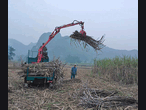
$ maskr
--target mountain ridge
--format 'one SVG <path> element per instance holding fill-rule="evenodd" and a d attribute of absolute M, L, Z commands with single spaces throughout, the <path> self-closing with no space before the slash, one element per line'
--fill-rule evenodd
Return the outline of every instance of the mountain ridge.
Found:
<path fill-rule="evenodd" d="M 46 46 L 48 50 L 48 55 L 51 60 L 54 57 L 52 56 L 59 57 L 60 57 L 61 60 L 65 60 L 65 58 L 69 55 L 73 56 L 77 56 L 80 57 L 81 61 L 93 61 L 94 58 L 100 59 L 109 58 L 114 58 L 116 56 L 128 55 L 129 56 L 136 57 L 134 56 L 138 57 L 138 50 L 134 49 L 130 50 L 124 50 L 114 49 L 107 46 L 105 46 L 101 51 L 103 52 L 98 51 L 98 55 L 91 46 L 88 47 L 89 51 L 87 53 L 86 50 L 82 48 L 84 47 L 77 47 L 75 46 L 73 40 L 71 43 L 71 39 L 67 36 L 62 37 L 60 33 L 58 33 Z M 29 50 L 36 51 L 36 52 L 33 57 L 37 55 L 37 52 L 40 46 L 47 41 L 51 33 L 52 32 L 46 32 L 48 33 L 44 33 L 41 35 L 36 43 L 30 43 L 29 45 L 25 45 L 22 43 L 14 39 L 8 39 L 8 45 L 10 45 L 16 48 L 16 54 L 21 55 L 19 54 L 27 55 L 28 51 Z"/>

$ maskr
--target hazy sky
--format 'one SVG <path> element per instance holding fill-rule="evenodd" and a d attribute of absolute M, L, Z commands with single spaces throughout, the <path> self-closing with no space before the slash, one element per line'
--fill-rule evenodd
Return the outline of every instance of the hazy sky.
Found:
<path fill-rule="evenodd" d="M 43 33 L 48 32 L 53 32 L 56 26 L 59 26 L 70 23 L 74 20 L 82 21 L 85 22 L 84 26 L 86 33 L 96 39 L 100 37 L 105 34 L 105 40 L 104 44 L 109 47 L 116 49 L 125 49 L 127 50 L 138 49 L 138 0 L 72 0 L 74 1 L 68 0 L 8 0 L 8 38 L 13 38 L 21 42 L 26 45 L 27 45 L 31 42 L 35 43 Z M 64 36 L 72 34 L 76 30 L 80 31 L 80 25 L 70 27 L 66 28 L 60 30 L 61 35 Z"/>

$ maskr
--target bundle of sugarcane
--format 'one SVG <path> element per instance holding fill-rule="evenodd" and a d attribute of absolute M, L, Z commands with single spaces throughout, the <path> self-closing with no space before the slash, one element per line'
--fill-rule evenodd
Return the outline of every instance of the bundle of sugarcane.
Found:
<path fill-rule="evenodd" d="M 76 32 L 72 32 L 74 33 L 70 35 L 71 38 L 78 41 L 80 44 L 82 40 L 83 42 L 83 47 L 84 45 L 85 49 L 88 44 L 92 47 L 97 51 L 97 50 L 101 50 L 105 45 L 103 44 L 104 40 L 103 41 L 104 35 L 102 36 L 100 40 L 95 40 L 91 37 L 87 35 L 85 36 L 87 37 L 83 37 L 82 34 L 77 31 L 74 31 Z"/>
<path fill-rule="evenodd" d="M 66 65 L 62 63 L 59 59 L 60 58 L 56 59 L 54 57 L 53 61 L 49 62 L 43 62 L 32 64 L 27 64 L 23 65 L 22 69 L 21 67 L 22 71 L 21 71 L 17 74 L 23 74 L 20 76 L 26 76 L 27 72 L 27 68 L 29 67 L 28 71 L 29 71 L 28 77 L 29 76 L 39 76 L 37 75 L 41 76 L 45 76 L 52 77 L 54 72 L 55 72 L 55 77 L 56 79 L 56 76 L 58 81 L 63 78 L 63 67 Z"/>
<path fill-rule="evenodd" d="M 93 89 L 88 87 L 87 83 L 86 82 L 83 86 L 83 88 L 80 88 L 79 92 L 75 94 L 73 94 L 74 99 L 75 98 L 78 98 L 80 101 L 79 105 L 85 106 L 85 107 L 89 108 L 96 107 L 97 110 L 102 108 L 106 108 L 107 110 L 107 108 L 122 107 L 130 106 L 137 107 L 138 105 L 138 100 L 137 100 L 132 97 L 125 96 L 121 96 L 115 95 L 119 92 L 117 91 L 109 91 L 105 90 Z"/>

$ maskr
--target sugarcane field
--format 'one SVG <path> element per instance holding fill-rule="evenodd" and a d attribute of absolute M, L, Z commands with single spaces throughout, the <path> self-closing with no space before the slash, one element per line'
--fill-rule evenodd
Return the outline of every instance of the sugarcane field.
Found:
<path fill-rule="evenodd" d="M 140 106 L 139 104 L 138 87 L 139 82 L 138 75 L 138 4 L 137 0 L 84 0 L 76 0 L 72 1 L 64 0 L 57 0 L 53 1 L 45 0 L 8 0 L 8 74 L 8 103 L 6 109 L 11 110 L 138 110 Z M 142 109 L 145 109 L 144 103 Z M 1 108 L 5 110 L 2 106 Z"/>
<path fill-rule="evenodd" d="M 85 110 L 83 109 L 90 110 L 97 110 L 101 109 L 106 110 L 106 109 L 113 110 L 138 110 L 138 79 L 133 79 L 129 80 L 130 76 L 121 76 L 125 79 L 127 78 L 126 82 L 118 79 L 118 77 L 113 74 L 109 74 L 109 72 L 103 72 L 107 70 L 114 73 L 121 70 L 120 74 L 123 75 L 123 71 L 132 72 L 137 75 L 137 68 L 131 68 L 129 71 L 129 68 L 125 68 L 122 66 L 116 67 L 117 70 L 115 72 L 115 67 L 110 66 L 108 69 L 105 69 L 97 66 L 98 61 L 92 65 L 88 66 L 82 65 L 77 66 L 78 70 L 75 79 L 70 79 L 71 71 L 72 66 L 66 63 L 62 63 L 59 58 L 55 58 L 49 62 L 43 62 L 32 64 L 18 63 L 9 61 L 8 64 L 8 108 L 13 110 L 14 109 L 18 109 L 45 110 Z M 36 84 L 26 80 L 24 77 L 28 76 L 52 76 L 55 71 L 55 75 L 53 81 L 52 86 L 45 83 Z M 102 75 L 100 75 L 99 72 L 105 73 Z M 27 75 L 28 71 L 30 73 Z M 27 83 L 27 87 L 25 84 Z M 46 82 L 45 80 L 42 81 Z"/>
<path fill-rule="evenodd" d="M 75 79 L 70 79 L 70 69 L 72 66 L 65 64 L 62 63 L 59 59 L 59 58 L 54 59 L 53 61 L 49 63 L 47 62 L 43 64 L 43 63 L 33 65 L 31 64 L 26 64 L 25 66 L 18 63 L 10 62 L 8 64 L 8 108 L 14 110 L 12 109 L 21 110 L 27 109 L 36 110 L 85 110 L 83 109 L 90 110 L 97 110 L 101 109 L 106 110 L 106 109 L 113 110 L 138 110 L 138 84 L 134 83 L 128 85 L 120 83 L 117 82 L 110 78 L 106 78 L 108 77 L 108 73 L 105 75 L 100 75 L 95 73 L 101 69 L 97 67 L 96 64 L 92 66 L 78 66 L 77 64 L 78 71 Z M 47 68 L 46 70 L 46 66 L 50 66 L 51 67 L 55 66 L 57 67 L 56 74 L 57 79 L 54 83 L 53 87 L 49 87 L 42 84 L 35 85 L 28 81 L 29 85 L 28 87 L 25 87 L 24 82 L 24 78 L 26 74 L 25 70 L 27 66 L 31 66 L 30 73 L 35 73 L 35 75 L 40 74 L 41 71 L 43 76 L 44 75 L 52 75 L 48 73 L 53 70 Z M 32 68 L 36 68 L 35 70 Z"/>

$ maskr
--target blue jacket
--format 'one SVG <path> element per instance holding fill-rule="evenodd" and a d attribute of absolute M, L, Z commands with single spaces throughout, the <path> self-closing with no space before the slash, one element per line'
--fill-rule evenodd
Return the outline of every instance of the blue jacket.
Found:
<path fill-rule="evenodd" d="M 77 70 L 77 67 L 72 67 L 71 72 L 73 73 L 71 74 L 76 74 Z"/>

